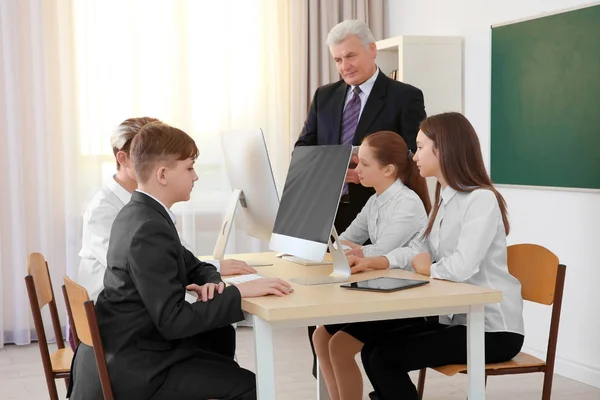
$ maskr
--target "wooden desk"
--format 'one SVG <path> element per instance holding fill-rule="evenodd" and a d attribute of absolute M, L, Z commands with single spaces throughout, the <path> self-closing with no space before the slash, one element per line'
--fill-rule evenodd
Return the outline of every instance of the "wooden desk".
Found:
<path fill-rule="evenodd" d="M 429 284 L 419 287 L 391 293 L 365 292 L 343 289 L 337 284 L 306 286 L 290 282 L 288 278 L 329 274 L 333 266 L 303 266 L 276 258 L 274 253 L 232 255 L 227 257 L 247 261 L 272 259 L 273 266 L 257 267 L 257 272 L 266 277 L 279 277 L 293 284 L 294 292 L 285 297 L 268 296 L 259 298 L 243 299 L 242 309 L 254 316 L 255 351 L 258 399 L 263 400 L 275 399 L 274 361 L 272 335 L 272 329 L 349 322 L 391 319 L 410 317 L 467 313 L 468 395 L 470 400 L 485 399 L 484 338 L 484 304 L 502 301 L 502 292 L 470 285 L 431 279 Z M 421 275 L 401 270 L 368 271 L 350 277 L 350 282 L 381 276 L 428 279 Z M 323 380 L 319 377 L 317 398 L 321 400 L 328 399 L 327 391 Z"/>

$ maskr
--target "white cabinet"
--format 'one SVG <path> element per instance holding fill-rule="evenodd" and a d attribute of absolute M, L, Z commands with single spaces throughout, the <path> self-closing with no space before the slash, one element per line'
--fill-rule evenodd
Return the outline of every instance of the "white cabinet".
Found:
<path fill-rule="evenodd" d="M 463 113 L 463 38 L 450 36 L 398 36 L 376 42 L 378 51 L 376 63 L 384 73 L 389 75 L 396 70 L 396 79 L 414 86 L 423 91 L 427 115 L 432 115 L 444 112 L 455 111 Z M 432 204 L 435 193 L 435 178 L 428 178 L 428 183 Z"/>

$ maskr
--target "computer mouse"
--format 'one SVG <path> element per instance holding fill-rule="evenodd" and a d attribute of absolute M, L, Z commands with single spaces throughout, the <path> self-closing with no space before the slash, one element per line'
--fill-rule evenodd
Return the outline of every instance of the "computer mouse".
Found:
<path fill-rule="evenodd" d="M 280 252 L 276 254 L 277 259 L 278 258 L 282 258 L 283 256 L 287 256 L 290 254 Z"/>

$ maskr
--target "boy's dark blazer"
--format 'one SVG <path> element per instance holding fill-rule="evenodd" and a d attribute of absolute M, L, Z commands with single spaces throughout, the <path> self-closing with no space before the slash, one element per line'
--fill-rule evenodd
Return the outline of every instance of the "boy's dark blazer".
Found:
<path fill-rule="evenodd" d="M 129 399 L 148 399 L 160 388 L 171 366 L 192 357 L 210 359 L 212 354 L 199 349 L 192 336 L 234 323 L 244 319 L 241 307 L 241 294 L 235 286 L 228 287 L 211 301 L 190 303 L 185 301 L 186 286 L 190 284 L 221 283 L 221 276 L 213 265 L 199 261 L 193 254 L 182 246 L 173 221 L 164 207 L 146 194 L 135 191 L 131 200 L 119 213 L 112 227 L 107 258 L 107 269 L 104 279 L 104 289 L 100 294 L 95 306 L 113 390 L 116 398 Z M 78 400 L 98 398 L 99 385 L 93 349 L 82 344 L 78 348 L 73 367 L 74 380 L 71 399 Z"/>

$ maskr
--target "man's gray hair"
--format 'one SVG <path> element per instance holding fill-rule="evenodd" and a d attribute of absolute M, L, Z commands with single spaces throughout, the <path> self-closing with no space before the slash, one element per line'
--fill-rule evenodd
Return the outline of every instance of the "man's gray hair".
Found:
<path fill-rule="evenodd" d="M 115 130 L 111 136 L 111 144 L 115 155 L 119 151 L 124 149 L 125 145 L 130 143 L 133 138 L 139 131 L 143 127 L 147 124 L 155 122 L 161 122 L 160 120 L 150 117 L 140 117 L 138 118 L 130 118 L 122 122 Z M 130 148 L 127 145 L 127 150 Z"/>
<path fill-rule="evenodd" d="M 366 23 L 359 20 L 345 20 L 332 28 L 327 37 L 327 45 L 332 46 L 340 43 L 350 36 L 357 36 L 365 47 L 368 47 L 370 44 L 375 42 L 374 36 Z"/>
<path fill-rule="evenodd" d="M 127 141 L 131 139 L 127 127 L 120 125 L 112 132 L 111 138 L 111 144 L 113 149 L 121 150 L 124 146 Z"/>

